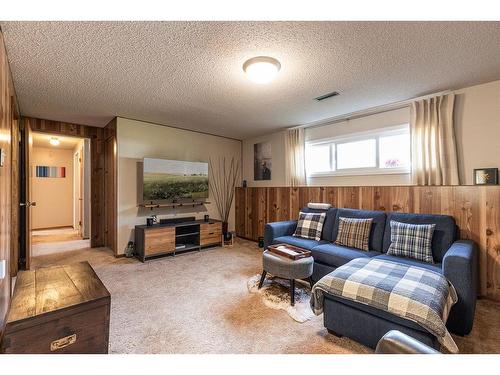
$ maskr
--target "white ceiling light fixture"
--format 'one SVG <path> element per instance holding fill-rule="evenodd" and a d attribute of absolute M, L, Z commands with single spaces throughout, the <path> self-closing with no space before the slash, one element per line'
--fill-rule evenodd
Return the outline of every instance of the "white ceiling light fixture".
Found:
<path fill-rule="evenodd" d="M 276 59 L 268 56 L 260 56 L 249 59 L 243 65 L 243 69 L 247 76 L 249 80 L 255 83 L 260 84 L 265 84 L 270 82 L 274 80 L 280 70 L 281 66 L 280 62 Z"/>
<path fill-rule="evenodd" d="M 50 141 L 50 144 L 54 146 L 58 146 L 60 144 L 60 140 L 56 137 L 51 137 L 49 143 Z"/>

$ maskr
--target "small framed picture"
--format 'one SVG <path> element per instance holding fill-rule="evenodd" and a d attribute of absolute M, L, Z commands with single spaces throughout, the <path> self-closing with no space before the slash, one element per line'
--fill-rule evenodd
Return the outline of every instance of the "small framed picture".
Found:
<path fill-rule="evenodd" d="M 498 168 L 483 168 L 481 169 L 474 169 L 474 184 L 477 185 L 494 185 L 498 184 Z"/>

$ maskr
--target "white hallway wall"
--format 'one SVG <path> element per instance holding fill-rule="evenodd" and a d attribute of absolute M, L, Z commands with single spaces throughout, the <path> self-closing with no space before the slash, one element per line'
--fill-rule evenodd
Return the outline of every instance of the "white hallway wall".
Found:
<path fill-rule="evenodd" d="M 43 147 L 33 147 L 30 163 L 33 175 L 32 178 L 32 198 L 37 204 L 32 211 L 33 229 L 61 227 L 66 226 L 73 226 L 73 151 L 69 149 L 62 149 Z M 38 178 L 35 176 L 34 167 L 38 165 L 43 166 L 66 167 L 66 178 Z"/>

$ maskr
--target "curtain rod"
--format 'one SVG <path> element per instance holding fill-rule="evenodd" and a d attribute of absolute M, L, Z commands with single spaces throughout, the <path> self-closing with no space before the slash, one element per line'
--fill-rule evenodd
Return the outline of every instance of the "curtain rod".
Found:
<path fill-rule="evenodd" d="M 403 108 L 409 106 L 413 102 L 419 100 L 427 99 L 436 96 L 448 94 L 453 92 L 451 89 L 443 91 L 414 98 L 392 103 L 382 105 L 341 115 L 304 124 L 288 128 L 286 130 L 301 128 L 311 128 L 324 126 L 333 124 L 348 120 L 350 120 L 372 115 L 378 114 L 386 112 Z"/>

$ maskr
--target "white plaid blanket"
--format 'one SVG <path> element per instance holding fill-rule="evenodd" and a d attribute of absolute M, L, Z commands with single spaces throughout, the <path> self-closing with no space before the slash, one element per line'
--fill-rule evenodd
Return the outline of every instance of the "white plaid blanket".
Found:
<path fill-rule="evenodd" d="M 323 305 L 324 293 L 326 293 L 360 303 L 371 306 L 417 323 L 436 337 L 441 344 L 452 353 L 458 352 L 457 346 L 446 328 L 445 324 L 450 310 L 457 300 L 457 295 L 453 286 L 443 275 L 426 269 L 378 259 L 360 258 L 351 261 L 325 276 L 314 285 L 311 298 L 311 307 L 316 315 L 323 313 Z"/>

